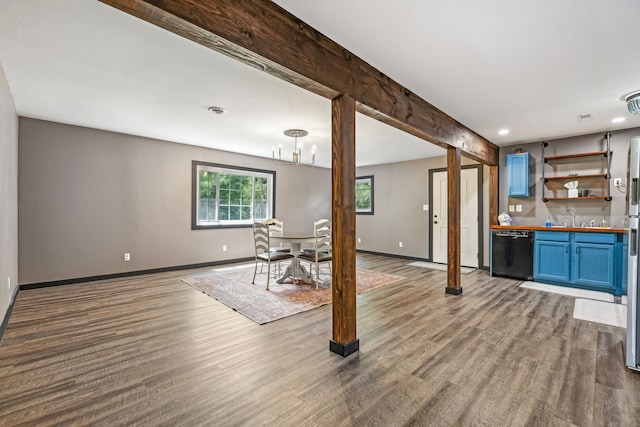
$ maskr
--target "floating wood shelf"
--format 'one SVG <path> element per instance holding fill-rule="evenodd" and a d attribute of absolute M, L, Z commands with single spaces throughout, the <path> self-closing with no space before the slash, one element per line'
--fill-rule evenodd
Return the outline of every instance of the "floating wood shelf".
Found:
<path fill-rule="evenodd" d="M 576 179 L 591 178 L 607 178 L 607 174 L 605 173 L 601 173 L 599 174 L 588 174 L 571 176 L 569 175 L 564 176 L 544 177 L 544 182 L 553 181 Z M 543 179 L 542 177 L 541 180 Z"/>
<path fill-rule="evenodd" d="M 572 198 L 566 197 L 544 197 L 542 201 L 569 200 L 575 201 L 580 200 L 605 200 L 610 201 L 612 197 L 608 196 L 587 196 L 583 197 Z"/>
<path fill-rule="evenodd" d="M 602 156 L 607 157 L 607 151 L 600 151 L 599 152 L 595 152 L 581 153 L 564 155 L 552 156 L 543 157 L 545 162 L 555 160 L 567 159 L 584 157 L 595 156 Z M 613 151 L 609 151 L 609 155 L 613 154 Z"/>

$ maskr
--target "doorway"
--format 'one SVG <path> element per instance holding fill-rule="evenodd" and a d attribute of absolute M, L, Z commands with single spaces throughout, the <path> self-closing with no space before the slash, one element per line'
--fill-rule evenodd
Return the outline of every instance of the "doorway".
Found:
<path fill-rule="evenodd" d="M 461 171 L 460 200 L 461 222 L 460 246 L 461 250 L 460 258 L 462 266 L 478 268 L 480 264 L 482 238 L 480 231 L 482 204 L 482 165 L 462 166 Z M 432 169 L 430 173 L 430 206 L 431 204 L 429 231 L 430 237 L 430 257 L 432 262 L 447 264 L 448 216 L 447 183 L 447 169 Z"/>

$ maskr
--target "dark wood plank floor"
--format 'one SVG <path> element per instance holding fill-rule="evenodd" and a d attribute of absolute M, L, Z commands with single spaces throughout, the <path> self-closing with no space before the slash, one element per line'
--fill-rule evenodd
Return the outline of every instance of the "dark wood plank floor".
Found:
<path fill-rule="evenodd" d="M 519 281 L 492 277 L 482 270 L 462 276 L 463 296 L 445 295 L 446 273 L 407 266 L 406 260 L 358 254 L 358 266 L 407 276 L 408 280 L 357 295 L 359 352 L 345 359 L 328 351 L 331 334 L 331 306 L 326 306 L 261 326 L 180 281 L 196 270 L 21 291 L 0 348 L 0 426 L 27 425 L 211 425 L 336 426 L 406 425 L 565 426 L 640 425 L 640 376 L 624 368 L 624 329 L 572 319 L 574 298 L 518 288 Z"/>

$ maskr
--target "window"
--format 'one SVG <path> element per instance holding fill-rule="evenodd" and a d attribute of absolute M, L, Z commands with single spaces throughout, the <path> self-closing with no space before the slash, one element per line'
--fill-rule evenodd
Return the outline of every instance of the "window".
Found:
<path fill-rule="evenodd" d="M 356 186 L 355 190 L 356 202 L 356 214 L 365 214 L 374 215 L 374 176 L 364 176 L 362 177 L 356 177 Z"/>
<path fill-rule="evenodd" d="M 192 229 L 200 229 L 249 226 L 255 221 L 263 220 L 273 216 L 275 176 L 275 172 L 193 161 L 192 166 Z"/>

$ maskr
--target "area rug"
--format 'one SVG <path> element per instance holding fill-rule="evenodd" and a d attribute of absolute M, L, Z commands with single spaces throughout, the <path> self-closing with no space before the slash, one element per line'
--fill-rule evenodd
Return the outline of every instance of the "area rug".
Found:
<path fill-rule="evenodd" d="M 447 265 L 445 264 L 434 263 L 430 262 L 418 261 L 407 264 L 410 266 L 425 268 L 443 271 L 447 271 Z M 461 267 L 461 274 L 468 274 L 476 270 L 475 268 L 467 267 Z"/>
<path fill-rule="evenodd" d="M 530 289 L 559 294 L 575 297 L 608 302 L 614 302 L 614 296 L 608 293 L 561 286 L 551 285 L 536 282 L 526 281 L 519 286 L 522 288 Z"/>
<path fill-rule="evenodd" d="M 315 290 L 315 285 L 286 283 L 280 284 L 271 279 L 269 292 L 266 288 L 266 274 L 258 274 L 255 281 L 255 285 L 251 284 L 254 268 L 236 268 L 225 271 L 215 271 L 208 273 L 196 275 L 183 279 L 183 281 L 198 290 L 212 297 L 257 323 L 262 324 L 270 322 L 331 303 L 332 295 L 330 280 L 320 283 L 319 289 Z M 356 269 L 357 294 L 405 279 L 405 277 L 364 269 Z"/>
<path fill-rule="evenodd" d="M 576 319 L 584 320 L 624 328 L 626 328 L 627 318 L 627 306 L 621 304 L 577 298 L 575 302 L 573 316 Z"/>

